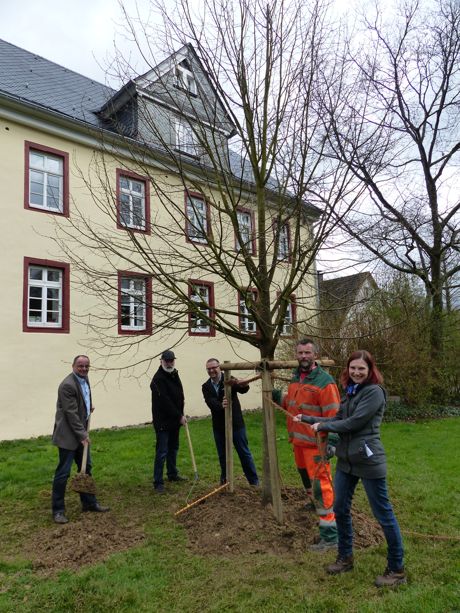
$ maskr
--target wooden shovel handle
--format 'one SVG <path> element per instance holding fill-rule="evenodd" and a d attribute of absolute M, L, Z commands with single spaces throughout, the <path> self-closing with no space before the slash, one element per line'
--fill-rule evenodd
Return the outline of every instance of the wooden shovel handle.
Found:
<path fill-rule="evenodd" d="M 87 459 L 88 457 L 89 443 L 85 445 L 84 444 L 84 449 L 83 453 L 81 466 L 80 473 L 85 474 L 86 474 Z M 87 426 L 86 428 L 88 436 L 89 434 L 90 425 L 91 417 L 91 413 L 90 413 L 87 420 Z"/>
<path fill-rule="evenodd" d="M 197 474 L 197 469 L 193 448 L 191 438 L 187 421 L 185 421 L 185 425 L 184 423 L 187 438 L 190 452 L 191 456 L 192 464 L 195 475 Z"/>

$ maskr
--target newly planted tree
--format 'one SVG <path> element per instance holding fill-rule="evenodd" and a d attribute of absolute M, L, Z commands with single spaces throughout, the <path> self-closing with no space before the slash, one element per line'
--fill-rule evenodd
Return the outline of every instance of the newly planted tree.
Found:
<path fill-rule="evenodd" d="M 151 5 L 164 22 L 162 27 L 126 17 L 128 28 L 148 67 L 143 75 L 131 74 L 129 64 L 120 56 L 117 63 L 130 78 L 98 111 L 105 124 L 89 169 L 80 174 L 92 196 L 93 211 L 82 211 L 75 202 L 75 214 L 57 229 L 57 240 L 78 273 L 83 289 L 94 296 L 95 306 L 87 322 L 104 353 L 126 355 L 126 364 L 135 364 L 138 347 L 154 335 L 174 345 L 187 336 L 220 334 L 258 348 L 261 361 L 273 359 L 280 337 L 295 335 L 296 327 L 316 320 L 315 256 L 341 216 L 337 208 L 351 188 L 347 166 L 323 154 L 327 141 L 323 117 L 318 112 L 317 100 L 329 55 L 331 30 L 321 3 L 262 3 L 257 0 L 203 1 L 197 14 L 189 1 L 183 0 L 173 10 Z M 119 292 L 122 329 L 140 334 L 117 336 L 114 299 Z M 271 500 L 270 462 L 264 459 L 264 498 Z M 264 405 L 265 418 L 273 424 L 273 407 Z M 98 257 L 90 265 L 84 254 L 90 248 Z M 159 61 L 159 48 L 168 53 Z"/>

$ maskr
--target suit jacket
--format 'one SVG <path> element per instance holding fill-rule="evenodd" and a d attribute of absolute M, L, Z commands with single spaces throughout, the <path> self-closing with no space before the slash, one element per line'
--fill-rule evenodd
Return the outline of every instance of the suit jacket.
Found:
<path fill-rule="evenodd" d="M 73 450 L 77 449 L 81 442 L 88 437 L 87 426 L 87 409 L 79 381 L 75 375 L 71 373 L 59 384 L 54 428 L 52 439 L 53 443 L 59 447 L 64 449 Z"/>
<path fill-rule="evenodd" d="M 225 431 L 225 412 L 222 403 L 224 396 L 224 377 L 222 373 L 219 386 L 218 394 L 210 378 L 202 385 L 202 391 L 204 399 L 211 412 L 212 417 L 213 429 L 223 432 Z M 245 426 L 240 403 L 238 393 L 246 394 L 249 390 L 249 385 L 241 385 L 233 384 L 231 388 L 232 398 L 232 422 L 234 431 L 238 431 Z"/>

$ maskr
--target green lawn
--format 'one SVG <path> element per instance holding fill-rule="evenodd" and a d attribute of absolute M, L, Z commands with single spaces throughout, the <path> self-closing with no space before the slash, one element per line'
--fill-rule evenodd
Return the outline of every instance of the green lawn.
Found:
<path fill-rule="evenodd" d="M 322 556 L 307 552 L 298 560 L 259 554 L 235 558 L 193 555 L 186 547 L 186 534 L 174 517 L 173 510 L 185 505 L 190 486 L 179 486 L 174 494 L 158 497 L 151 492 L 153 436 L 151 427 L 94 432 L 92 436 L 95 478 L 101 492 L 101 501 L 111 505 L 114 516 L 129 518 L 131 508 L 141 509 L 146 537 L 141 546 L 112 556 L 103 563 L 85 567 L 78 572 L 64 571 L 47 578 L 36 572 L 24 551 L 28 536 L 39 530 L 54 530 L 49 511 L 49 489 L 57 455 L 48 438 L 0 443 L 0 538 L 0 612 L 127 612 L 182 611 L 186 612 L 259 611 L 326 613 L 354 612 L 365 613 L 435 613 L 460 612 L 459 571 L 459 441 L 460 419 L 453 418 L 416 424 L 404 423 L 384 424 L 382 433 L 389 460 L 389 490 L 404 535 L 409 583 L 394 591 L 373 588 L 373 580 L 385 567 L 385 546 L 357 551 L 355 570 L 342 576 L 328 578 L 321 567 L 334 558 L 332 553 Z M 211 490 L 219 478 L 210 420 L 191 421 L 190 426 L 201 481 L 192 496 L 199 491 Z M 300 485 L 285 432 L 283 417 L 279 415 L 278 442 L 283 484 Z M 256 413 L 246 417 L 249 438 L 257 466 L 261 466 L 261 415 Z M 184 474 L 193 475 L 186 442 L 183 435 L 178 464 Z M 368 508 L 360 485 L 356 497 L 356 504 L 364 510 Z M 79 514 L 74 494 L 69 493 L 71 517 Z"/>

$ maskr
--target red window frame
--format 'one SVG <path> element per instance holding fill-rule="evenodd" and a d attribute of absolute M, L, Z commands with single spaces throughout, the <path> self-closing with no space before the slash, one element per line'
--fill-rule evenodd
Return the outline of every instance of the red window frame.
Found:
<path fill-rule="evenodd" d="M 30 210 L 47 214 L 69 217 L 69 154 L 63 151 L 29 141 L 24 141 L 24 208 Z M 30 150 L 61 157 L 63 161 L 63 211 L 54 211 L 44 208 L 40 208 L 30 204 Z"/>
<path fill-rule="evenodd" d="M 188 293 L 190 299 L 192 295 L 192 286 L 197 285 L 205 286 L 209 288 L 209 303 L 210 319 L 213 320 L 215 319 L 215 310 L 214 283 L 206 281 L 195 279 L 189 279 L 188 283 L 189 285 Z M 189 311 L 188 318 L 188 332 L 189 336 L 215 337 L 216 333 L 215 327 L 211 324 L 209 326 L 209 332 L 196 332 L 192 330 L 192 321 L 191 314 Z"/>
<path fill-rule="evenodd" d="M 249 252 L 251 256 L 256 256 L 256 249 L 255 226 L 255 215 L 252 210 L 241 207 L 237 207 L 237 213 L 239 212 L 249 214 L 251 218 L 251 233 L 250 248 Z M 241 247 L 238 243 L 237 237 L 235 232 L 235 238 L 234 242 L 236 251 L 241 251 Z"/>
<path fill-rule="evenodd" d="M 194 244 L 194 245 L 206 247 L 208 244 L 208 240 L 212 237 L 211 228 L 211 222 L 210 207 L 209 202 L 204 196 L 204 195 L 198 192 L 193 192 L 185 189 L 184 196 L 185 227 L 185 232 L 186 242 Z M 189 196 L 197 199 L 202 200 L 205 205 L 206 211 L 207 230 L 206 235 L 206 241 L 195 240 L 189 236 L 188 227 L 189 222 L 188 217 L 187 203 Z"/>
<path fill-rule="evenodd" d="M 150 208 L 150 183 L 147 177 L 125 169 L 117 168 L 116 171 L 116 206 L 117 228 L 122 230 L 142 233 L 145 234 L 150 235 L 151 231 L 150 224 L 151 215 Z M 122 176 L 142 182 L 145 188 L 145 228 L 130 227 L 122 223 L 121 218 L 121 210 L 120 199 L 121 195 L 120 184 L 120 180 Z"/>
<path fill-rule="evenodd" d="M 69 333 L 70 329 L 70 264 L 56 261 L 28 257 L 24 257 L 23 274 L 23 332 L 54 333 L 62 334 L 63 333 Z M 29 271 L 29 266 L 39 266 L 45 268 L 54 268 L 62 271 L 62 323 L 61 327 L 34 326 L 28 326 L 28 307 Z"/>
<path fill-rule="evenodd" d="M 150 335 L 152 332 L 152 303 L 151 299 L 152 295 L 152 279 L 141 273 L 137 273 L 130 271 L 118 271 L 118 331 L 118 335 Z M 121 282 L 122 278 L 126 278 L 129 277 L 141 279 L 145 282 L 145 291 L 146 299 L 145 310 L 146 324 L 144 329 L 134 330 L 127 330 L 122 327 L 121 316 L 121 299 L 122 293 Z"/>

